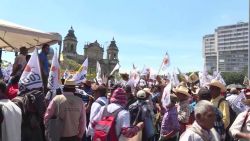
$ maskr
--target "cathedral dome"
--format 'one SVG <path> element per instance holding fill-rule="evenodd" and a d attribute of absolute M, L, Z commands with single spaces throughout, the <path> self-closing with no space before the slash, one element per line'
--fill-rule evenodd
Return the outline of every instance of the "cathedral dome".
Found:
<path fill-rule="evenodd" d="M 68 31 L 68 33 L 65 37 L 64 40 L 73 40 L 77 41 L 77 39 L 74 33 L 74 30 L 72 26 L 71 27 Z"/>

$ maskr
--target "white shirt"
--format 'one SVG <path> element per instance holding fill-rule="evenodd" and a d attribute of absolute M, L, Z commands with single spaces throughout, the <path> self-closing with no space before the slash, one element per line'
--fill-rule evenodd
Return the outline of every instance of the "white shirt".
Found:
<path fill-rule="evenodd" d="M 192 128 L 187 128 L 185 132 L 180 136 L 180 140 L 178 141 L 204 141 L 199 134 L 198 134 L 192 130 L 190 129 Z M 208 141 L 220 141 L 220 138 L 218 134 L 214 128 L 213 128 L 208 132 L 206 132 L 206 135 L 209 136 L 210 140 Z M 196 121 L 191 125 L 194 126 L 194 125 L 199 127 L 201 130 L 201 128 Z M 204 132 L 203 135 L 205 134 Z"/>
<path fill-rule="evenodd" d="M 106 97 L 98 97 L 100 98 L 96 98 L 98 99 L 92 104 L 90 114 L 90 121 L 92 121 L 94 117 L 95 116 L 97 115 L 101 108 L 102 106 L 96 101 L 100 101 L 103 102 L 106 106 L 108 103 L 108 101 Z M 89 127 L 92 125 L 90 123 L 87 131 L 87 135 L 90 136 L 94 134 L 94 132 L 93 128 Z"/>
<path fill-rule="evenodd" d="M 115 127 L 116 131 L 116 135 L 120 135 L 121 129 L 124 128 L 130 127 L 130 115 L 128 111 L 127 110 L 123 110 L 119 112 L 116 119 Z M 118 109 L 122 107 L 121 105 L 114 103 L 112 103 L 107 106 L 107 111 L 111 113 Z M 96 116 L 94 116 L 93 120 L 91 122 L 99 122 L 97 121 L 101 120 L 103 113 L 104 109 L 104 105 L 100 110 Z M 90 128 L 93 128 L 91 123 L 90 124 Z M 93 135 L 94 134 L 90 135 L 93 136 Z"/>
<path fill-rule="evenodd" d="M 233 94 L 229 95 L 231 96 L 226 97 L 226 99 L 229 103 L 229 104 L 233 110 L 235 112 L 236 112 L 237 115 L 242 112 L 245 111 L 245 105 L 240 101 L 242 100 L 239 95 Z"/>
<path fill-rule="evenodd" d="M 235 120 L 231 126 L 229 130 L 229 131 L 234 138 L 238 132 L 239 133 L 243 124 L 245 117 L 247 113 L 247 111 L 240 113 Z M 246 133 L 250 133 L 250 116 L 248 112 L 248 118 L 246 120 L 245 126 L 243 128 L 242 132 Z M 239 141 L 248 141 L 250 140 L 243 139 L 239 139 Z"/>
<path fill-rule="evenodd" d="M 2 99 L 1 101 L 0 99 L 0 104 L 4 106 L 2 106 L 2 110 L 4 117 L 4 119 L 1 126 L 2 130 L 2 140 L 5 141 L 21 141 L 21 130 L 22 116 L 21 109 L 15 104 L 9 100 L 7 99 Z"/>

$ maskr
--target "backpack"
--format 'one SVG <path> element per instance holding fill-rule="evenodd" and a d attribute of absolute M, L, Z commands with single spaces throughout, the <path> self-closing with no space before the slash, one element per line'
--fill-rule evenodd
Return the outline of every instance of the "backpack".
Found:
<path fill-rule="evenodd" d="M 236 112 L 232 109 L 230 105 L 228 103 L 229 107 L 230 121 L 229 125 L 226 129 L 226 135 L 225 140 L 228 141 L 234 141 L 234 137 L 233 139 L 229 132 L 229 129 L 235 120 L 237 116 Z M 222 98 L 221 98 L 218 103 L 218 107 L 217 107 L 218 109 L 222 101 L 228 101 L 226 99 Z"/>
<path fill-rule="evenodd" d="M 230 105 L 228 103 L 229 107 L 230 119 L 230 123 L 228 127 L 229 128 L 235 120 L 237 116 L 236 112 L 232 109 Z M 222 101 L 228 101 L 226 99 L 222 98 L 221 98 L 218 103 L 218 107 L 217 107 L 218 109 Z"/>
<path fill-rule="evenodd" d="M 23 122 L 28 121 L 32 122 L 35 117 L 36 117 L 37 120 L 42 121 L 44 113 L 45 113 L 45 108 L 46 110 L 45 103 L 45 99 L 44 94 L 40 91 L 36 90 L 33 90 L 29 91 L 23 95 L 22 96 L 18 96 L 12 99 L 12 103 L 13 102 L 21 109 L 23 117 Z"/>
<path fill-rule="evenodd" d="M 116 110 L 112 113 L 109 113 L 107 110 L 107 106 L 105 106 L 103 112 L 103 114 L 101 120 L 97 122 L 94 126 L 94 134 L 93 141 L 118 141 L 118 138 L 116 134 L 115 125 L 117 116 L 119 112 L 123 110 L 123 108 L 120 108 Z"/>
<path fill-rule="evenodd" d="M 107 105 L 105 103 L 100 100 L 95 101 L 102 106 Z"/>

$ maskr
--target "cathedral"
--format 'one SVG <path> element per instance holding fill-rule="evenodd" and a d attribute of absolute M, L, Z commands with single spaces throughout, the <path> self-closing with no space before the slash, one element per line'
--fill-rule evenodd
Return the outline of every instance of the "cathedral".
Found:
<path fill-rule="evenodd" d="M 106 51 L 107 56 L 105 60 L 104 57 L 104 48 L 99 44 L 97 40 L 96 41 L 92 43 L 88 43 L 84 45 L 84 54 L 82 55 L 78 54 L 76 50 L 77 50 L 77 42 L 78 44 L 77 38 L 74 33 L 74 31 L 72 27 L 68 30 L 68 32 L 63 41 L 63 55 L 68 58 L 74 60 L 80 64 L 82 64 L 84 60 L 88 57 L 88 73 L 91 74 L 96 74 L 96 65 L 98 60 L 101 66 L 102 75 L 107 76 L 108 76 L 115 66 L 119 61 L 118 57 L 118 53 L 119 51 L 115 41 L 113 37 L 113 39 L 108 46 Z"/>

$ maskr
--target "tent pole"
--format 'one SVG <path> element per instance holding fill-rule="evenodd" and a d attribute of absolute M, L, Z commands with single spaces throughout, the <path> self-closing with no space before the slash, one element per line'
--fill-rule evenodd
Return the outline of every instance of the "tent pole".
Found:
<path fill-rule="evenodd" d="M 58 61 L 60 65 L 60 63 L 61 51 L 62 42 L 60 41 L 58 42 L 59 46 L 59 52 Z"/>

